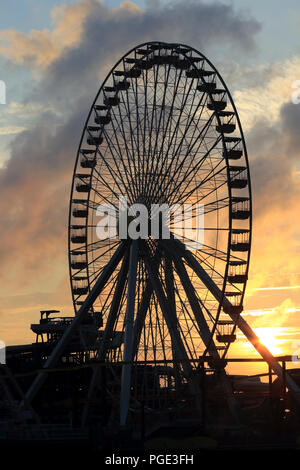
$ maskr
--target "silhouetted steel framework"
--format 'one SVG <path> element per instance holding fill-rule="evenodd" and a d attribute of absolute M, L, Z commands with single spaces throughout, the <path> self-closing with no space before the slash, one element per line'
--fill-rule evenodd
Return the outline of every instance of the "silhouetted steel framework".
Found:
<path fill-rule="evenodd" d="M 120 400 L 120 423 L 125 425 L 130 404 L 134 407 L 139 402 L 157 408 L 189 398 L 199 410 L 200 389 L 198 357 L 209 358 L 210 370 L 217 370 L 232 412 L 237 415 L 235 401 L 224 369 L 229 348 L 236 338 L 236 328 L 240 329 L 278 376 L 282 377 L 282 368 L 262 344 L 241 315 L 248 272 L 251 241 L 251 194 L 248 158 L 240 121 L 232 98 L 221 76 L 209 60 L 196 50 L 185 45 L 151 42 L 137 46 L 120 59 L 106 77 L 94 101 L 84 128 L 75 165 L 69 215 L 69 256 L 71 287 L 75 311 L 75 317 L 44 366 L 46 368 L 53 366 L 86 314 L 104 328 L 99 333 L 96 358 L 112 368 L 115 378 L 107 386 L 111 394 Z M 201 203 L 205 205 L 205 240 L 201 249 L 188 249 L 189 239 L 108 239 L 101 241 L 96 236 L 96 226 L 99 220 L 95 212 L 99 204 L 112 204 L 118 211 L 118 197 L 127 196 L 128 204 L 143 203 L 148 207 L 152 204 Z M 100 368 L 95 366 L 83 419 L 87 418 L 88 404 L 100 380 Z M 46 373 L 41 371 L 26 396 L 28 403 L 32 400 L 45 379 Z M 287 386 L 297 394 L 299 389 L 287 375 Z M 121 375 L 112 367 L 117 361 L 124 361 Z M 135 365 L 135 361 L 145 361 L 144 367 Z"/>

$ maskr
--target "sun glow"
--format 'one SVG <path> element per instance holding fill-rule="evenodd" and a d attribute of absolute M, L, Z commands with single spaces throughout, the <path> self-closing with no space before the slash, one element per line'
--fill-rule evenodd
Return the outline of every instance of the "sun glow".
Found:
<path fill-rule="evenodd" d="M 262 327 L 260 328 L 255 328 L 255 332 L 256 334 L 259 338 L 260 342 L 268 348 L 272 354 L 276 355 L 280 355 L 284 353 L 280 346 L 282 346 L 282 339 L 278 338 L 278 337 L 281 333 L 282 328 L 278 327 Z"/>

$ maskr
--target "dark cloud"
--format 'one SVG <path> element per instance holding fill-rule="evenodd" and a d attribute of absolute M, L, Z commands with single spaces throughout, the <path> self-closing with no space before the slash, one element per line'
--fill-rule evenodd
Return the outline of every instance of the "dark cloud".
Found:
<path fill-rule="evenodd" d="M 81 41 L 78 46 L 64 50 L 60 57 L 48 67 L 44 80 L 44 89 L 51 95 L 59 93 L 59 89 L 63 89 L 67 96 L 82 87 L 96 87 L 96 81 L 106 68 L 111 65 L 131 48 L 140 43 L 156 40 L 185 43 L 195 47 L 205 53 L 213 47 L 215 56 L 224 55 L 228 46 L 235 50 L 247 50 L 247 53 L 255 48 L 254 38 L 260 27 L 259 23 L 253 19 L 244 17 L 234 11 L 233 7 L 219 3 L 207 4 L 198 1 L 186 0 L 162 4 L 158 2 L 148 2 L 147 10 L 141 10 L 135 7 L 129 2 L 124 2 L 119 9 L 111 10 L 101 3 L 95 2 L 92 12 L 85 20 Z"/>
<path fill-rule="evenodd" d="M 299 131 L 300 113 L 300 105 L 296 105 L 292 103 L 286 103 L 281 108 L 278 120 L 271 124 L 268 120 L 262 119 L 253 126 L 247 136 L 247 145 L 250 157 L 251 169 L 251 177 L 253 188 L 254 210 L 255 217 L 262 215 L 276 207 L 284 209 L 290 207 L 292 200 L 300 194 L 298 182 L 295 176 L 296 167 L 300 165 L 300 135 Z"/>
<path fill-rule="evenodd" d="M 286 146 L 286 152 L 290 159 L 298 159 L 300 165 L 300 104 L 295 104 L 291 102 L 284 105 L 281 110 L 281 117 L 283 124 L 283 132 L 285 136 Z"/>

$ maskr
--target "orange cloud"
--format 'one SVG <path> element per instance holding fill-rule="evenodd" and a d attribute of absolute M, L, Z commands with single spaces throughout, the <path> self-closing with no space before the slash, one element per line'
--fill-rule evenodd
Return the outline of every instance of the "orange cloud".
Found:
<path fill-rule="evenodd" d="M 85 19 L 89 16 L 95 4 L 100 3 L 95 0 L 83 0 L 76 4 L 64 5 L 54 8 L 51 14 L 54 25 L 53 30 L 46 29 L 42 30 L 31 30 L 28 34 L 13 30 L 5 30 L 0 32 L 0 54 L 12 61 L 18 64 L 33 64 L 34 66 L 44 68 L 57 59 L 65 48 L 73 46 L 80 41 Z"/>

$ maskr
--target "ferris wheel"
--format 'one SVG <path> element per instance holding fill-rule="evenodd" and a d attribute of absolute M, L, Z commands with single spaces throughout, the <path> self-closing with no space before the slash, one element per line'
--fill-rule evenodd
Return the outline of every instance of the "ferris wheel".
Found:
<path fill-rule="evenodd" d="M 138 360 L 168 360 L 173 357 L 174 343 L 157 289 L 151 284 L 150 277 L 160 284 L 159 290 L 177 318 L 177 341 L 189 360 L 208 354 L 224 358 L 235 337 L 236 321 L 229 317 L 222 307 L 224 295 L 231 300 L 231 310 L 237 319 L 241 311 L 247 278 L 251 241 L 251 201 L 250 178 L 246 149 L 241 128 L 234 104 L 224 82 L 212 64 L 201 54 L 191 48 L 177 44 L 147 43 L 132 50 L 117 63 L 106 78 L 91 108 L 83 133 L 75 166 L 70 207 L 69 240 L 70 275 L 74 306 L 76 313 L 94 286 L 100 273 L 116 253 L 121 253 L 119 265 L 115 268 L 105 288 L 95 302 L 93 309 L 100 314 L 105 327 L 111 320 L 115 332 L 125 332 L 127 299 L 123 293 L 129 280 L 128 258 L 132 243 L 118 238 L 98 240 L 96 229 L 99 219 L 96 212 L 99 205 L 111 204 L 118 212 L 120 196 L 125 196 L 129 206 L 136 203 L 144 203 L 148 208 L 152 204 L 203 204 L 204 219 L 202 248 L 186 251 L 184 245 L 190 241 L 187 234 L 180 242 L 148 238 L 136 243 L 136 265 L 134 269 L 134 316 L 136 321 L 135 356 Z M 202 266 L 219 291 L 217 300 L 194 268 Z M 123 275 L 123 290 L 117 287 Z M 111 311 L 113 303 L 119 304 Z M 123 356 L 120 348 L 118 358 Z"/>
<path fill-rule="evenodd" d="M 239 328 L 280 377 L 282 369 L 241 316 L 249 266 L 252 214 L 250 176 L 246 147 L 240 122 L 233 100 L 223 79 L 210 61 L 196 50 L 186 45 L 150 42 L 135 47 L 120 59 L 106 77 L 92 105 L 82 134 L 74 170 L 69 215 L 69 264 L 72 295 L 75 312 L 74 321 L 47 365 L 53 364 L 74 331 L 87 316 L 99 330 L 96 359 L 112 366 L 115 379 L 111 381 L 111 393 L 119 397 L 121 406 L 121 425 L 126 422 L 130 401 L 141 401 L 151 408 L 169 406 L 170 402 L 182 401 L 182 396 L 199 397 L 199 359 L 206 357 L 210 370 L 217 371 L 231 403 L 230 388 L 225 374 L 226 358 Z M 127 229 L 132 221 L 129 210 L 138 203 L 147 209 L 149 227 L 153 218 L 152 206 L 182 207 L 186 203 L 191 208 L 190 221 L 194 222 L 193 209 L 201 205 L 202 209 L 201 227 L 193 225 L 195 230 L 201 229 L 202 241 L 195 246 L 191 238 L 192 230 L 178 234 L 174 216 L 169 218 L 169 238 L 163 237 L 161 228 L 155 238 L 151 232 L 145 237 L 121 236 L 119 228 L 122 210 L 127 214 Z M 103 218 L 99 214 L 99 206 L 113 210 L 117 220 L 114 235 L 100 238 L 97 229 Z M 91 397 L 99 374 L 99 367 L 94 373 L 89 392 Z M 121 209 L 120 197 L 127 202 Z M 294 388 L 293 382 L 288 378 L 287 385 Z M 27 398 L 34 394 L 34 385 Z M 113 364 L 123 365 L 115 370 Z"/>

